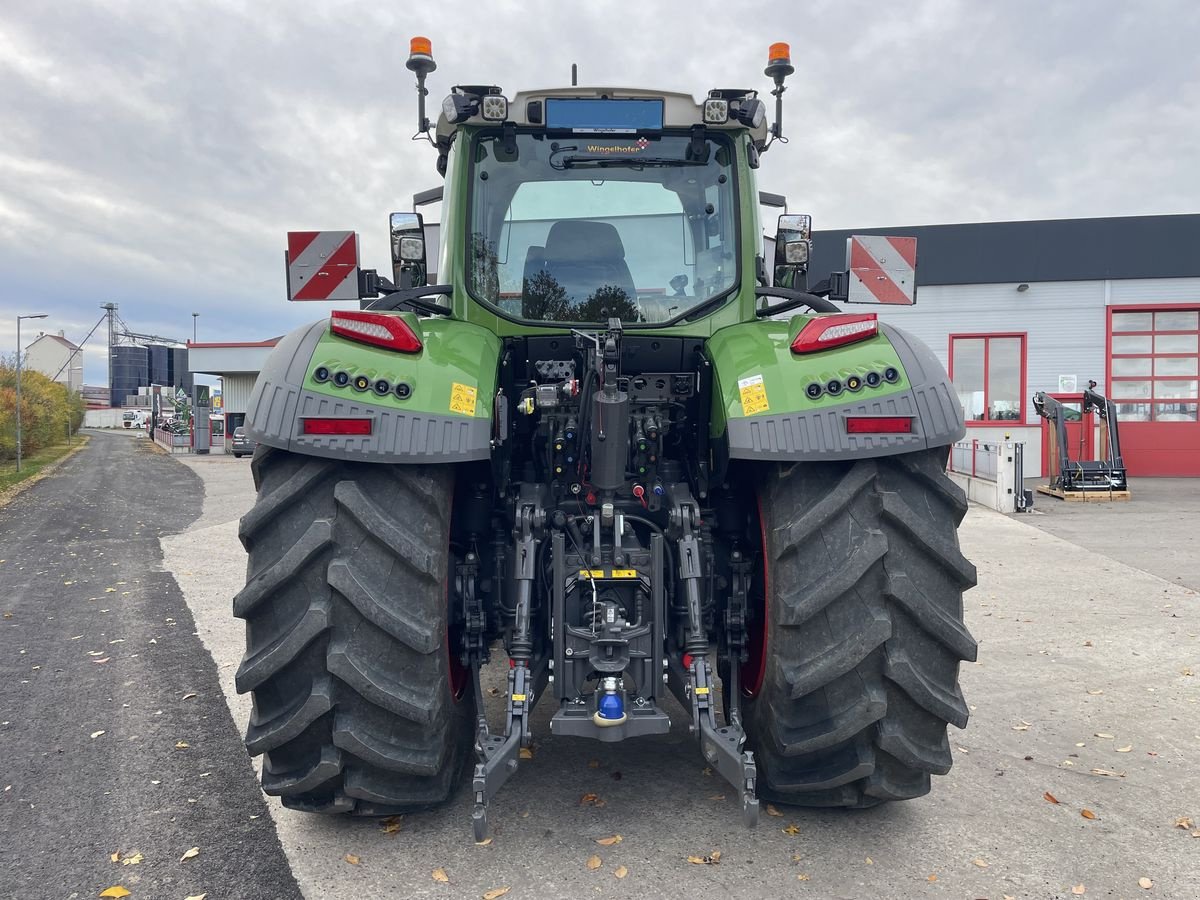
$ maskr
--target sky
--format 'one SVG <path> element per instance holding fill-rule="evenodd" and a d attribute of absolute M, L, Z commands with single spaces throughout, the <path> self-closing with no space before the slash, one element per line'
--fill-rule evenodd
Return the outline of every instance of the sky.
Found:
<path fill-rule="evenodd" d="M 282 255 L 287 230 L 342 229 L 359 231 L 363 266 L 388 269 L 387 213 L 410 209 L 412 193 L 441 184 L 430 145 L 413 142 L 417 97 L 405 61 L 411 35 L 429 36 L 439 68 L 429 79 L 432 111 L 454 83 L 495 83 L 507 92 L 569 84 L 570 64 L 579 63 L 581 84 L 652 87 L 704 95 L 713 87 L 771 88 L 763 70 L 769 43 L 788 41 L 796 69 L 785 98 L 784 133 L 791 139 L 764 155 L 758 186 L 788 196 L 791 211 L 811 213 L 815 229 L 1196 212 L 1200 203 L 1200 5 L 1189 0 L 1009 2 L 706 2 L 337 2 L 42 2 L 0 5 L 0 354 L 15 350 L 15 315 L 48 312 L 49 318 L 22 326 L 26 342 L 41 327 L 81 341 L 110 300 L 133 331 L 187 339 L 196 313 L 200 341 L 262 340 L 327 314 L 329 304 L 286 302 Z M 85 347 L 85 382 L 105 383 L 104 328 Z"/>

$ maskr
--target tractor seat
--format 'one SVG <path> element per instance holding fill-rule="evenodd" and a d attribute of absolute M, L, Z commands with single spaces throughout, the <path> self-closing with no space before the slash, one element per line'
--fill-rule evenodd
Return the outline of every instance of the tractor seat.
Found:
<path fill-rule="evenodd" d="M 574 305 L 580 304 L 596 293 L 599 288 L 609 286 L 622 289 L 631 303 L 636 301 L 636 290 L 631 273 L 625 261 L 625 250 L 615 227 L 607 223 L 582 220 L 558 221 L 551 227 L 546 240 L 544 269 L 566 293 L 569 302 Z"/>

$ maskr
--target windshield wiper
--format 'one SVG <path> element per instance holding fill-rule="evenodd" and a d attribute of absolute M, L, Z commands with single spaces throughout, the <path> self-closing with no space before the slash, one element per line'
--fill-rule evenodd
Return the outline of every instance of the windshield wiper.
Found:
<path fill-rule="evenodd" d="M 552 167 L 559 169 L 582 168 L 615 168 L 619 167 L 639 169 L 649 167 L 672 167 L 707 166 L 707 161 L 657 157 L 622 157 L 600 156 L 569 156 L 556 163 L 551 163 Z"/>

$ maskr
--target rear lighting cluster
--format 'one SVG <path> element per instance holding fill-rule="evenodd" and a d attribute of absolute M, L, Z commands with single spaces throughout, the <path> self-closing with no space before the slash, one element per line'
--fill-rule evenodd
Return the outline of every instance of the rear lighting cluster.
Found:
<path fill-rule="evenodd" d="M 406 353 L 416 353 L 422 351 L 423 345 L 416 331 L 400 316 L 354 311 L 334 311 L 331 317 L 331 332 L 348 339 Z"/>
<path fill-rule="evenodd" d="M 368 418 L 327 418 L 307 417 L 302 419 L 302 433 L 306 435 L 335 435 L 368 436 L 372 434 L 372 420 Z"/>
<path fill-rule="evenodd" d="M 401 381 L 394 384 L 385 378 L 371 379 L 364 375 L 353 375 L 343 370 L 332 371 L 328 366 L 320 365 L 313 372 L 312 378 L 319 384 L 330 383 L 339 388 L 350 386 L 360 393 L 370 390 L 377 396 L 382 398 L 394 394 L 398 399 L 405 400 L 411 396 L 412 388 L 408 383 Z"/>
<path fill-rule="evenodd" d="M 836 397 L 847 391 L 857 393 L 865 386 L 871 388 L 877 388 L 884 384 L 897 384 L 900 380 L 900 371 L 894 367 L 888 367 L 881 372 L 871 371 L 862 376 L 856 375 L 851 375 L 842 380 L 834 378 L 826 382 L 811 382 L 805 387 L 805 392 L 809 399 L 816 400 L 825 395 Z"/>
<path fill-rule="evenodd" d="M 873 313 L 861 314 L 842 314 L 838 313 L 818 316 L 809 320 L 800 330 L 791 344 L 792 353 L 807 353 L 816 352 L 871 338 L 878 334 L 878 326 L 877 315 Z"/>

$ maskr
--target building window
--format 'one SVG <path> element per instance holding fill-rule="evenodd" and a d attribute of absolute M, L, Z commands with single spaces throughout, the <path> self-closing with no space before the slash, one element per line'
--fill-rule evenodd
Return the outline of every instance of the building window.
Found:
<path fill-rule="evenodd" d="M 992 423 L 1009 425 L 1024 421 L 1026 334 L 989 334 L 985 335 L 950 335 L 950 375 L 968 423 Z"/>
<path fill-rule="evenodd" d="M 1200 310 L 1194 309 L 1113 310 L 1111 314 L 1110 339 L 1110 394 L 1123 421 L 1162 422 L 1197 422 L 1200 407 Z"/>

